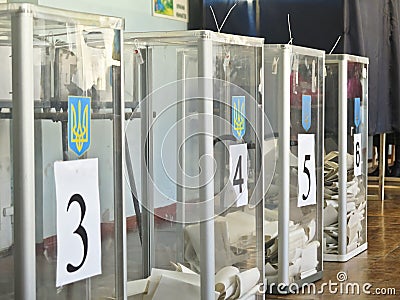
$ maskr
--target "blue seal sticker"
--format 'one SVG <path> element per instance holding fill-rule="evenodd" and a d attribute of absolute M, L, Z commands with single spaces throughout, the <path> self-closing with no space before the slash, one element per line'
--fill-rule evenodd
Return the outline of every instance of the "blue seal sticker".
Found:
<path fill-rule="evenodd" d="M 79 156 L 82 156 L 89 148 L 91 140 L 90 141 L 91 115 L 91 97 L 72 96 L 68 96 L 68 140 L 69 148 Z"/>
<path fill-rule="evenodd" d="M 232 132 L 236 139 L 241 140 L 245 134 L 246 130 L 245 104 L 245 96 L 232 96 Z"/>
<path fill-rule="evenodd" d="M 307 131 L 311 128 L 311 96 L 309 95 L 302 95 L 302 124 L 303 128 Z"/>
<path fill-rule="evenodd" d="M 355 98 L 354 101 L 354 123 L 357 128 L 358 128 L 361 123 L 361 115 L 360 102 L 360 98 Z"/>

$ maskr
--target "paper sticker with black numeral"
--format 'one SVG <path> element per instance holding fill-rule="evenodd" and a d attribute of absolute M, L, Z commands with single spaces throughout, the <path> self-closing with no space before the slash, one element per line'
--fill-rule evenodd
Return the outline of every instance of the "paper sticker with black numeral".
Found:
<path fill-rule="evenodd" d="M 98 160 L 97 159 L 87 159 L 58 162 L 54 162 L 57 210 L 57 260 L 56 283 L 57 287 L 64 285 L 97 275 L 101 273 L 101 246 L 100 223 L 100 208 L 98 174 Z"/>
<path fill-rule="evenodd" d="M 358 176 L 362 174 L 362 161 L 361 140 L 361 133 L 356 133 L 358 134 L 354 134 L 354 176 Z"/>
<path fill-rule="evenodd" d="M 315 134 L 299 134 L 298 137 L 298 207 L 316 204 L 316 180 L 315 157 Z"/>
<path fill-rule="evenodd" d="M 248 186 L 247 188 L 248 180 L 247 152 L 247 144 L 239 144 L 237 145 L 231 145 L 229 148 L 230 156 L 229 154 L 230 168 L 230 176 L 229 178 L 235 192 L 236 199 L 233 205 L 237 207 L 249 204 L 248 203 Z"/>

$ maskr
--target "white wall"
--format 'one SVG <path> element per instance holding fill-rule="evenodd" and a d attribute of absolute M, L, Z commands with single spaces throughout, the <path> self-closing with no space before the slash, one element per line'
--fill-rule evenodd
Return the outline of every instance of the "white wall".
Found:
<path fill-rule="evenodd" d="M 114 0 L 110 1 L 80 0 L 39 0 L 40 5 L 85 12 L 95 13 L 120 17 L 125 18 L 126 31 L 160 31 L 183 30 L 187 29 L 187 24 L 184 22 L 178 21 L 152 16 L 152 0 Z"/>
<path fill-rule="evenodd" d="M 10 143 L 9 135 L 10 135 L 10 120 L 0 120 L 0 141 L 1 139 L 0 148 L 0 186 L 1 190 L 0 205 L 0 252 L 10 247 L 13 241 L 12 234 L 12 220 L 11 216 L 5 216 L 3 213 L 3 209 L 10 207 L 12 206 L 11 197 L 11 178 L 12 168 L 11 164 Z"/>

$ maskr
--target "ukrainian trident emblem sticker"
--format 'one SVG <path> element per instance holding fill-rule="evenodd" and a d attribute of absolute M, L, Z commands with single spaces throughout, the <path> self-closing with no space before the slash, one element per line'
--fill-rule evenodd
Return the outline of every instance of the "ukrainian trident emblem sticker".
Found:
<path fill-rule="evenodd" d="M 357 128 L 358 128 L 361 123 L 361 108 L 360 98 L 354 98 L 354 122 Z"/>
<path fill-rule="evenodd" d="M 311 102 L 311 96 L 309 95 L 302 95 L 302 125 L 306 132 L 307 131 L 311 128 L 311 115 L 312 109 Z"/>
<path fill-rule="evenodd" d="M 91 110 L 90 97 L 70 96 L 68 98 L 68 138 L 69 148 L 79 156 L 83 154 L 89 149 L 90 143 L 90 130 L 91 116 L 90 112 Z"/>
<path fill-rule="evenodd" d="M 242 139 L 245 134 L 246 130 L 245 104 L 245 96 L 232 96 L 232 131 L 235 138 L 239 140 Z"/>

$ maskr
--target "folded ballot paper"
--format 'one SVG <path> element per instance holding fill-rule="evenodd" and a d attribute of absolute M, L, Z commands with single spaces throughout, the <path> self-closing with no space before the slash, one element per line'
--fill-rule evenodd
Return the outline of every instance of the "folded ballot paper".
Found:
<path fill-rule="evenodd" d="M 315 241 L 316 231 L 316 223 L 314 218 L 306 216 L 304 216 L 304 220 L 308 220 L 301 223 L 289 222 L 289 247 L 288 252 L 289 270 L 289 280 L 292 282 L 303 279 L 317 272 L 317 268 L 319 263 L 318 258 L 318 250 L 320 246 L 319 241 Z M 266 241 L 266 258 L 265 275 L 269 283 L 278 283 L 278 242 L 279 236 L 277 234 L 272 234 L 266 233 L 265 239 Z M 271 227 L 273 228 L 273 222 L 270 222 L 266 228 Z"/>
<path fill-rule="evenodd" d="M 334 254 L 338 254 L 338 231 L 339 189 L 339 178 L 338 151 L 333 151 L 325 156 L 324 163 L 324 213 L 324 237 L 325 243 L 324 248 L 325 253 Z M 366 208 L 365 188 L 359 177 L 355 177 L 353 167 L 354 159 L 351 154 L 347 154 L 347 181 L 346 185 L 347 191 L 346 207 L 347 211 L 347 252 L 354 250 L 364 242 L 362 232 L 362 222 L 365 218 L 365 206 Z"/>
<path fill-rule="evenodd" d="M 214 227 L 215 233 L 215 267 L 217 272 L 224 267 L 227 266 L 242 262 L 249 258 L 249 254 L 246 248 L 246 242 L 255 238 L 256 227 L 254 215 L 241 211 L 237 211 L 224 216 L 220 216 L 215 219 Z M 200 224 L 194 224 L 185 227 L 185 260 L 190 264 L 190 268 L 200 273 L 199 261 L 200 253 Z"/>
<path fill-rule="evenodd" d="M 192 271 L 188 268 L 178 263 L 173 265 L 176 270 L 174 271 L 158 269 L 152 269 L 151 276 L 146 279 L 128 282 L 127 291 L 129 299 L 140 300 L 165 300 L 188 299 L 200 299 L 200 275 Z M 259 286 L 258 282 L 261 274 L 257 268 L 249 269 L 241 273 L 237 267 L 229 266 L 220 270 L 215 276 L 215 300 L 235 299 L 244 300 L 253 300 L 259 290 Z"/>

